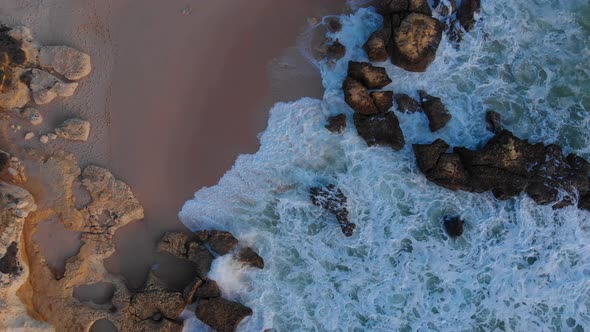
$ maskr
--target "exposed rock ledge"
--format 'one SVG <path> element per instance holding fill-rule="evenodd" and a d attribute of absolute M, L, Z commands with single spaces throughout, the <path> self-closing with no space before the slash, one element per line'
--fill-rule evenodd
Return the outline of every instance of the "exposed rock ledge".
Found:
<path fill-rule="evenodd" d="M 440 138 L 430 144 L 417 144 L 413 146 L 419 168 L 429 180 L 439 185 L 452 190 L 461 190 L 480 193 L 490 191 L 499 199 L 508 199 L 524 192 L 539 204 L 553 204 L 554 209 L 576 204 L 583 209 L 590 209 L 589 179 L 590 163 L 575 154 L 564 156 L 560 147 L 556 145 L 533 144 L 518 138 L 508 131 L 502 130 L 481 149 L 476 151 L 456 146 L 452 153 L 448 153 L 449 145 Z"/>

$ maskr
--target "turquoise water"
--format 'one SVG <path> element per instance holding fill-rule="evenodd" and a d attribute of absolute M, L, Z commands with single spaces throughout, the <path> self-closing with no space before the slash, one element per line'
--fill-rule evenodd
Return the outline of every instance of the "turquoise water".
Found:
<path fill-rule="evenodd" d="M 449 191 L 428 182 L 416 167 L 410 144 L 428 143 L 439 137 L 454 145 L 478 147 L 493 135 L 485 130 L 485 112 L 492 109 L 503 115 L 505 126 L 520 137 L 536 142 L 559 143 L 566 153 L 574 152 L 590 159 L 589 141 L 590 77 L 590 5 L 585 1 L 500 0 L 483 2 L 482 22 L 465 37 L 458 50 L 444 38 L 435 60 L 426 73 L 410 73 L 384 63 L 393 82 L 387 89 L 416 96 L 419 88 L 441 98 L 454 116 L 448 126 L 433 135 L 423 114 L 397 114 L 408 143 L 402 151 L 366 146 L 351 123 L 352 111 L 343 101 L 341 86 L 349 60 L 367 60 L 361 44 L 381 25 L 381 17 L 368 8 L 342 17 L 344 28 L 335 35 L 347 48 L 347 55 L 334 66 L 320 63 L 325 92 L 323 100 L 305 99 L 290 103 L 278 103 L 271 111 L 267 128 L 261 136 L 261 148 L 255 155 L 242 155 L 216 186 L 199 190 L 180 212 L 181 220 L 192 229 L 215 228 L 228 230 L 257 250 L 267 262 L 264 271 L 245 270 L 228 256 L 216 259 L 210 276 L 219 282 L 228 298 L 236 299 L 253 308 L 255 314 L 241 325 L 240 331 L 260 331 L 266 328 L 288 331 L 590 331 L 590 213 L 571 207 L 554 211 L 548 206 L 540 206 L 524 195 L 507 201 L 497 201 L 491 195 Z M 334 217 L 309 202 L 309 187 L 327 182 L 337 184 L 348 197 L 351 221 L 358 225 L 354 237 L 344 238 Z M 457 240 L 448 239 L 441 226 L 442 215 L 457 214 L 467 221 L 465 235 Z M 341 135 L 330 134 L 324 127 L 328 116 L 344 112 L 350 117 L 347 130 Z M 191 321 L 186 330 L 207 330 L 199 321 Z"/>

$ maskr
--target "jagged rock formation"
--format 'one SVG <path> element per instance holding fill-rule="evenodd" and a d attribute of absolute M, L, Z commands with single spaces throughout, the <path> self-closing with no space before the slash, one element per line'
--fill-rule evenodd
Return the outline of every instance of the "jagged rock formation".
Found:
<path fill-rule="evenodd" d="M 430 144 L 417 144 L 413 146 L 419 168 L 429 180 L 439 185 L 452 190 L 461 190 L 480 193 L 490 191 L 499 199 L 508 199 L 524 192 L 539 204 L 552 204 L 555 209 L 575 204 L 584 209 L 589 209 L 589 185 L 590 163 L 575 154 L 564 156 L 560 147 L 553 145 L 533 144 L 515 137 L 511 132 L 503 130 L 488 142 L 482 149 L 475 151 L 459 147 L 454 148 L 453 153 L 448 153 L 449 144 L 439 139 Z"/>
<path fill-rule="evenodd" d="M 452 119 L 452 116 L 448 110 L 442 102 L 440 98 L 432 96 L 421 90 L 419 91 L 422 107 L 427 116 L 429 120 L 429 126 L 431 131 L 434 132 L 445 127 L 448 122 Z"/>
<path fill-rule="evenodd" d="M 501 132 L 503 128 L 502 123 L 502 119 L 500 114 L 494 111 L 487 111 L 486 114 L 487 129 L 496 134 Z"/>
<path fill-rule="evenodd" d="M 354 123 L 360 137 L 362 137 L 369 146 L 388 146 L 395 150 L 401 150 L 405 144 L 403 133 L 399 125 L 399 121 L 396 115 L 392 112 L 387 112 L 369 116 L 356 113 L 354 116 Z"/>
<path fill-rule="evenodd" d="M 395 94 L 394 98 L 400 112 L 407 113 L 411 113 L 420 112 L 424 111 L 420 103 L 416 100 L 409 96 L 405 94 Z"/>
<path fill-rule="evenodd" d="M 334 214 L 341 227 L 343 233 L 348 237 L 352 236 L 357 224 L 350 222 L 348 218 L 347 201 L 346 197 L 339 188 L 332 184 L 330 184 L 324 187 L 314 187 L 310 189 L 310 198 L 313 204 L 323 208 Z"/>
<path fill-rule="evenodd" d="M 35 42 L 29 29 L 22 27 L 8 27 L 0 24 L 0 109 L 24 108 L 32 100 L 38 105 L 47 104 L 57 97 L 68 97 L 74 93 L 78 85 L 76 81 L 88 75 L 91 70 L 90 57 L 86 54 L 66 46 L 41 46 Z"/>

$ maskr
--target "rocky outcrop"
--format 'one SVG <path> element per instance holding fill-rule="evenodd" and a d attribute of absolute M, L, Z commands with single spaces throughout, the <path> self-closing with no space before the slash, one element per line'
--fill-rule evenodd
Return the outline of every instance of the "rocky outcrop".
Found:
<path fill-rule="evenodd" d="M 503 130 L 494 137 L 480 150 L 474 150 L 458 147 L 451 153 L 447 152 L 449 145 L 440 139 L 430 144 L 418 144 L 413 146 L 419 168 L 429 180 L 448 189 L 475 192 L 484 192 L 491 191 L 497 199 L 508 199 L 524 192 L 539 204 L 552 204 L 554 208 L 559 208 L 577 203 L 582 208 L 586 208 L 585 203 L 588 196 L 590 164 L 582 158 L 573 154 L 565 157 L 558 146 L 554 145 L 533 144 L 518 138 L 508 131 Z"/>
<path fill-rule="evenodd" d="M 214 329 L 215 331 L 222 332 L 235 332 L 240 322 L 246 317 L 252 315 L 252 310 L 236 302 L 217 297 L 218 298 L 204 299 L 199 301 L 197 305 L 196 312 L 197 318 Z"/>
<path fill-rule="evenodd" d="M 346 115 L 344 114 L 340 114 L 338 115 L 332 116 L 327 119 L 328 123 L 325 127 L 331 132 L 334 133 L 342 133 L 346 128 L 347 123 L 346 122 Z"/>
<path fill-rule="evenodd" d="M 346 197 L 339 188 L 332 184 L 330 184 L 324 187 L 314 187 L 310 189 L 310 196 L 311 202 L 315 205 L 323 208 L 334 214 L 341 227 L 343 233 L 348 237 L 352 236 L 356 226 L 355 224 L 350 222 L 348 218 L 347 201 Z"/>
<path fill-rule="evenodd" d="M 445 217 L 443 221 L 443 226 L 445 230 L 450 237 L 454 238 L 458 237 L 462 235 L 464 231 L 464 221 L 458 217 Z"/>
<path fill-rule="evenodd" d="M 487 111 L 486 114 L 487 129 L 496 134 L 502 131 L 503 127 L 502 124 L 501 115 L 498 113 L 494 111 Z"/>
<path fill-rule="evenodd" d="M 448 110 L 442 102 L 440 98 L 432 96 L 421 90 L 419 92 L 421 100 L 422 106 L 429 120 L 429 126 L 431 131 L 434 132 L 445 127 L 448 122 L 452 119 L 452 116 Z"/>
<path fill-rule="evenodd" d="M 476 19 L 479 14 L 481 10 L 481 0 L 462 0 L 461 5 L 459 9 L 457 14 L 457 18 L 464 30 L 468 32 L 468 31 L 472 30 L 476 23 Z"/>
<path fill-rule="evenodd" d="M 369 116 L 358 113 L 354 115 L 354 123 L 360 137 L 362 137 L 369 146 L 388 146 L 395 150 L 401 150 L 405 144 L 403 133 L 399 125 L 399 121 L 393 112 L 387 112 Z"/>
<path fill-rule="evenodd" d="M 24 27 L 8 27 L 0 24 L 0 81 L 0 109 L 24 108 L 32 100 L 38 105 L 46 104 L 58 97 L 69 97 L 75 92 L 78 83 L 72 81 L 81 79 L 91 72 L 90 57 L 86 54 L 67 46 L 40 46 L 34 41 L 30 30 Z"/>
<path fill-rule="evenodd" d="M 406 113 L 410 113 L 421 112 L 423 111 L 421 104 L 418 101 L 411 97 L 405 94 L 395 94 L 394 98 L 400 112 Z"/>
<path fill-rule="evenodd" d="M 55 129 L 55 134 L 59 137 L 70 140 L 81 141 L 87 141 L 90 133 L 90 123 L 84 120 L 73 118 L 65 121 L 61 124 Z"/>

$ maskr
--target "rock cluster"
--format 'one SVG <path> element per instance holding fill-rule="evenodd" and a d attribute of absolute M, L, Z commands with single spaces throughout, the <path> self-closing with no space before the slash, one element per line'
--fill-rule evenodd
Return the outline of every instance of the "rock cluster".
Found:
<path fill-rule="evenodd" d="M 340 189 L 332 184 L 330 184 L 324 187 L 314 187 L 310 189 L 310 198 L 313 204 L 325 209 L 334 214 L 341 227 L 343 233 L 348 237 L 352 236 L 357 225 L 349 221 L 347 206 L 347 199 Z"/>
<path fill-rule="evenodd" d="M 394 113 L 389 111 L 393 104 L 393 91 L 368 91 L 374 89 L 380 89 L 391 83 L 391 80 L 383 67 L 377 67 L 365 62 L 361 62 L 349 61 L 348 74 L 343 83 L 344 98 L 346 103 L 355 111 L 354 118 L 354 124 L 359 134 L 366 142 L 370 146 L 388 146 L 396 150 L 402 149 L 405 144 L 405 140 L 397 118 Z"/>
<path fill-rule="evenodd" d="M 196 302 L 196 317 L 217 331 L 224 332 L 234 332 L 239 324 L 245 317 L 252 315 L 252 310 L 239 303 L 222 298 L 222 293 L 214 280 L 209 279 L 207 275 L 214 257 L 233 253 L 235 259 L 248 266 L 262 269 L 264 265 L 264 260 L 249 247 L 241 247 L 238 240 L 229 232 L 219 231 L 200 231 L 194 234 L 178 233 L 167 233 L 158 244 L 158 249 L 172 254 L 180 258 L 190 261 L 194 264 L 197 277 L 186 286 L 182 292 L 183 306 Z"/>
<path fill-rule="evenodd" d="M 372 34 L 363 46 L 370 60 L 378 62 L 386 61 L 389 56 L 392 63 L 408 71 L 419 72 L 425 71 L 434 60 L 441 40 L 444 27 L 443 23 L 432 17 L 432 11 L 427 0 L 384 0 L 379 2 L 378 9 L 383 17 L 384 22 L 383 27 Z"/>
<path fill-rule="evenodd" d="M 564 156 L 560 147 L 555 145 L 533 144 L 518 138 L 508 131 L 502 130 L 479 151 L 455 146 L 452 153 L 447 152 L 449 145 L 440 138 L 430 144 L 417 144 L 413 146 L 419 169 L 424 173 L 429 180 L 439 185 L 452 190 L 460 190 L 479 193 L 491 191 L 497 199 L 508 199 L 524 192 L 539 204 L 552 204 L 555 209 L 575 204 L 584 209 L 590 208 L 589 179 L 590 163 L 575 154 Z"/>
<path fill-rule="evenodd" d="M 34 41 L 30 31 L 24 27 L 8 27 L 0 24 L 0 69 L 0 109 L 7 109 L 22 108 L 29 103 L 32 98 L 34 103 L 41 105 L 49 103 L 57 97 L 69 97 L 74 93 L 78 85 L 76 81 L 88 75 L 91 70 L 91 61 L 88 55 L 77 50 L 66 46 L 42 46 Z"/>

